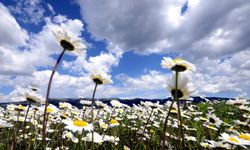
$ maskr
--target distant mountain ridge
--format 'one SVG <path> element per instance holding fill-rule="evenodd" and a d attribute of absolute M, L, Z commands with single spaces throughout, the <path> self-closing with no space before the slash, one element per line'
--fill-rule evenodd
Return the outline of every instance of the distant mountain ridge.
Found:
<path fill-rule="evenodd" d="M 140 104 L 141 101 L 146 102 L 144 101 L 158 102 L 161 104 L 163 104 L 167 102 L 167 101 L 171 101 L 171 97 L 164 99 L 147 99 L 137 98 L 129 99 L 111 98 L 105 98 L 95 99 L 103 102 L 109 104 L 110 101 L 115 99 L 116 100 L 120 101 L 120 102 L 128 105 L 131 106 L 134 104 Z M 67 102 L 79 108 L 82 107 L 82 104 L 80 104 L 80 100 L 91 100 L 91 98 L 50 98 L 49 103 L 53 104 L 57 106 L 58 106 L 59 102 Z M 192 102 L 195 103 L 203 102 L 208 101 L 212 101 L 216 100 L 220 101 L 232 99 L 234 98 L 230 98 L 212 97 L 191 97 L 193 98 Z M 25 105 L 29 104 L 27 102 L 24 101 L 20 102 L 0 103 L 1 108 L 2 107 L 6 107 L 9 104 L 14 104 L 18 105 L 20 104 Z"/>

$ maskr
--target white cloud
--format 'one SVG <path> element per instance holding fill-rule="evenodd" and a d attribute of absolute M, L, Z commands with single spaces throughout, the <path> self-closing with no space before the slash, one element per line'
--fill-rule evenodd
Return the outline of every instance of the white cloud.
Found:
<path fill-rule="evenodd" d="M 48 3 L 47 2 L 47 6 L 49 10 L 52 14 L 53 15 L 54 15 L 57 13 L 53 10 L 55 9 L 51 6 L 53 5 L 51 5 Z"/>
<path fill-rule="evenodd" d="M 0 31 L 1 35 L 0 40 L 0 45 L 3 47 L 9 48 L 13 49 L 19 46 L 25 45 L 26 41 L 27 39 L 28 41 L 28 33 L 23 29 L 20 26 L 17 22 L 15 18 L 11 15 L 8 9 L 1 3 L 0 4 L 0 15 L 1 13 L 0 22 Z"/>
<path fill-rule="evenodd" d="M 195 85 L 198 85 L 199 89 L 200 92 L 206 94 L 210 93 L 229 92 L 236 92 L 240 94 L 243 93 L 250 93 L 249 89 L 250 81 L 248 80 L 250 77 L 250 70 L 247 66 L 249 65 L 250 54 L 250 50 L 247 50 L 236 53 L 232 57 L 226 58 L 223 60 L 217 59 L 213 59 L 205 58 L 198 66 L 197 64 L 198 72 L 194 74 L 194 77 Z"/>
<path fill-rule="evenodd" d="M 167 76 L 157 71 L 150 71 L 145 74 L 137 78 L 133 78 L 125 75 L 120 75 L 115 78 L 123 83 L 120 85 L 99 85 L 97 89 L 96 98 L 109 98 L 113 97 L 124 98 L 133 98 L 137 97 L 142 98 L 164 98 L 170 95 L 164 86 Z M 88 97 L 92 97 L 94 87 L 94 83 L 91 79 L 89 75 L 81 76 L 74 76 L 70 75 L 60 74 L 56 71 L 52 85 L 50 98 L 51 97 L 77 98 L 79 96 Z M 43 71 L 36 71 L 30 76 L 18 76 L 9 83 L 9 85 L 19 85 L 22 87 L 26 87 L 29 85 L 35 85 L 41 89 L 42 96 L 46 94 L 48 81 L 52 70 L 45 70 Z M 2 101 L 12 97 L 16 97 L 18 94 L 16 89 L 8 95 L 3 98 L 2 97 Z M 15 101 L 15 98 L 10 100 Z"/>
<path fill-rule="evenodd" d="M 215 57 L 225 55 L 243 50 L 247 47 L 249 47 L 248 37 L 250 30 L 248 27 L 250 24 L 247 13 L 250 9 L 250 3 L 244 0 L 234 1 L 223 0 L 219 2 L 215 1 L 209 1 L 203 2 L 190 0 L 188 3 L 188 7 L 187 12 L 183 15 L 181 15 L 181 9 L 185 2 L 186 1 L 169 1 L 157 0 L 153 2 L 149 0 L 141 0 L 135 1 L 131 0 L 119 2 L 112 0 L 103 3 L 97 0 L 86 0 L 82 1 L 78 1 L 81 8 L 83 18 L 88 24 L 88 29 L 94 37 L 101 40 L 104 39 L 108 42 L 118 46 L 124 51 L 133 50 L 139 54 L 160 53 L 166 53 L 170 51 L 177 50 L 186 54 L 194 58 L 202 57 L 205 55 L 209 57 Z"/>
<path fill-rule="evenodd" d="M 86 0 L 84 1 L 79 1 L 79 2 L 84 20 L 89 24 L 88 28 L 95 38 L 102 40 L 103 39 L 107 40 L 107 41 L 119 46 L 123 51 L 134 50 L 139 53 L 161 52 L 167 47 L 171 44 L 166 36 L 175 29 L 176 24 L 178 24 L 181 20 L 181 15 L 177 19 L 167 13 L 168 10 L 172 10 L 176 15 L 180 11 L 182 6 L 186 2 L 176 1 L 167 1 L 157 0 L 153 2 L 149 0 L 137 1 L 132 0 L 124 1 L 117 1 L 113 0 L 106 2 L 102 2 L 95 0 Z M 101 15 L 98 13 L 101 12 Z"/>
<path fill-rule="evenodd" d="M 105 72 L 107 73 L 111 72 L 111 67 L 113 66 L 117 66 L 119 62 L 120 57 L 118 57 L 110 53 L 106 53 L 102 52 L 97 56 L 92 57 L 92 56 L 87 60 L 85 56 L 80 56 L 74 61 L 66 62 L 68 61 L 63 61 L 63 65 L 64 69 L 71 69 L 69 70 L 85 73 L 94 72 L 98 70 L 99 71 Z"/>
<path fill-rule="evenodd" d="M 46 10 L 43 5 L 43 1 L 39 0 L 16 0 L 15 5 L 9 6 L 10 10 L 17 16 L 18 20 L 23 22 L 26 23 L 33 23 L 37 25 L 38 24 L 42 22 L 44 18 Z"/>
<path fill-rule="evenodd" d="M 97 0 L 79 0 L 78 2 L 81 8 L 81 12 L 83 19 L 88 23 L 88 29 L 97 40 L 104 40 L 110 45 L 108 48 L 110 52 L 114 52 L 111 47 L 115 47 L 119 49 L 121 53 L 126 52 L 131 50 L 139 54 L 163 53 L 167 53 L 175 51 L 179 52 L 182 57 L 193 63 L 197 66 L 198 71 L 195 75 L 194 80 L 198 87 L 200 94 L 228 92 L 246 93 L 250 94 L 248 81 L 249 75 L 250 62 L 249 47 L 250 21 L 248 16 L 250 9 L 250 2 L 244 0 L 232 1 L 234 0 L 211 1 L 189 0 L 186 12 L 182 16 L 181 9 L 186 1 L 169 1 L 157 0 L 153 2 L 149 0 L 141 0 L 135 1 L 131 0 L 125 1 L 119 1 L 111 0 L 103 3 Z M 140 84 L 137 79 L 127 79 L 134 84 Z"/>
<path fill-rule="evenodd" d="M 92 80 L 89 75 L 81 76 L 75 76 L 63 74 L 56 72 L 54 76 L 51 88 L 50 97 L 54 97 L 56 98 L 60 97 L 67 98 L 78 98 L 78 96 L 91 97 L 93 93 L 94 86 L 94 82 Z M 13 79 L 11 84 L 14 85 L 19 85 L 23 87 L 27 87 L 29 85 L 36 85 L 39 89 L 40 87 L 41 93 L 42 95 L 46 95 L 47 86 L 48 84 L 49 78 L 51 74 L 51 70 L 45 70 L 43 71 L 36 71 L 30 76 L 17 76 L 14 80 Z M 99 97 L 108 96 L 107 93 L 108 91 L 109 95 L 111 93 L 109 89 L 104 89 L 110 85 L 99 85 L 98 88 L 97 97 Z M 10 93 L 8 97 L 13 96 L 13 94 L 15 90 Z"/>
<path fill-rule="evenodd" d="M 149 90 L 158 89 L 166 87 L 166 82 L 167 76 L 157 71 L 153 71 L 155 70 L 151 71 L 148 71 L 148 73 L 140 76 L 139 78 L 135 78 L 129 77 L 123 74 L 118 75 L 117 78 L 118 79 L 122 81 L 123 81 L 123 86 L 128 87 L 132 87 L 140 89 L 145 89 Z"/>
<path fill-rule="evenodd" d="M 167 81 L 168 75 L 166 74 L 164 74 L 158 71 L 153 70 L 149 70 L 144 74 L 138 77 L 130 77 L 124 74 L 120 74 L 116 76 L 116 79 L 121 81 L 122 85 L 119 87 L 116 88 L 121 89 L 117 91 L 123 91 L 123 93 L 120 93 L 121 98 L 122 97 L 131 98 L 139 97 L 140 98 L 164 98 L 168 96 L 169 96 L 169 94 L 166 88 Z"/>

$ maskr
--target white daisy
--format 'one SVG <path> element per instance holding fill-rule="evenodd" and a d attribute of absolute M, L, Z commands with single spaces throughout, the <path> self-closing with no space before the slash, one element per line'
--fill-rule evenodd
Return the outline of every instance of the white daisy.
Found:
<path fill-rule="evenodd" d="M 97 84 L 109 84 L 114 82 L 111 80 L 111 76 L 104 72 L 100 71 L 92 71 L 91 74 L 91 79 Z"/>
<path fill-rule="evenodd" d="M 70 120 L 70 119 L 62 121 L 66 124 L 66 127 L 64 127 L 74 132 L 78 131 L 80 134 L 82 131 L 83 130 L 88 131 L 92 131 L 93 129 L 93 128 L 92 124 L 89 124 L 88 122 L 77 119 L 78 120 Z"/>
<path fill-rule="evenodd" d="M 109 127 L 115 127 L 120 125 L 120 124 L 117 120 L 113 119 L 109 122 Z"/>
<path fill-rule="evenodd" d="M 55 105 L 51 104 L 49 104 L 47 108 L 47 113 L 52 114 L 53 114 L 59 111 L 59 110 Z M 44 107 L 46 106 L 42 106 L 37 109 L 39 109 L 39 113 L 42 114 L 44 113 Z"/>
<path fill-rule="evenodd" d="M 92 102 L 93 101 L 85 100 L 80 100 L 80 103 L 86 106 L 91 106 Z"/>
<path fill-rule="evenodd" d="M 35 91 L 37 90 L 33 90 L 29 88 L 25 88 L 27 89 L 23 88 L 19 87 L 20 88 L 17 88 L 20 93 L 24 96 L 25 100 L 29 101 L 27 102 L 36 103 L 44 103 L 45 101 L 45 99 L 40 95 Z"/>
<path fill-rule="evenodd" d="M 110 135 L 105 135 L 104 137 L 104 141 L 108 141 L 115 144 L 116 146 L 120 140 L 119 137 L 109 136 Z"/>
<path fill-rule="evenodd" d="M 208 116 L 208 123 L 215 125 L 216 127 L 220 127 L 220 125 L 224 122 L 214 114 L 210 115 L 212 114 L 208 114 L 207 118 Z"/>
<path fill-rule="evenodd" d="M 95 102 L 98 107 L 103 108 L 108 107 L 108 105 L 100 101 L 97 101 Z"/>
<path fill-rule="evenodd" d="M 194 65 L 187 61 L 181 58 L 178 58 L 174 59 L 174 60 L 169 57 L 163 57 L 163 60 L 161 62 L 162 67 L 168 69 L 170 69 L 174 71 L 182 72 L 186 70 L 195 71 L 196 69 Z"/>
<path fill-rule="evenodd" d="M 0 119 L 0 128 L 12 127 L 13 125 L 12 124 L 7 122 L 7 121 Z"/>
<path fill-rule="evenodd" d="M 249 141 L 250 141 L 250 134 L 248 133 L 242 133 L 237 136 L 241 139 L 243 139 Z"/>
<path fill-rule="evenodd" d="M 56 38 L 59 44 L 65 49 L 69 51 L 71 51 L 81 55 L 82 53 L 83 55 L 83 49 L 86 49 L 86 47 L 81 41 L 81 39 L 75 37 L 73 40 L 73 38 L 71 38 L 75 36 L 70 36 L 69 35 L 67 32 L 58 30 L 59 31 L 54 31 L 52 32 L 53 34 Z"/>
<path fill-rule="evenodd" d="M 67 131 L 65 131 L 62 136 L 64 139 L 70 139 L 72 142 L 77 143 L 80 141 L 75 137 L 74 136 L 71 132 Z"/>
<path fill-rule="evenodd" d="M 123 107 L 123 104 L 121 103 L 117 100 L 111 100 L 110 102 L 113 107 L 115 107 L 119 108 Z"/>
<path fill-rule="evenodd" d="M 185 139 L 187 139 L 187 141 L 192 141 L 196 142 L 196 140 L 197 142 L 196 137 L 192 136 L 189 136 L 185 135 Z"/>
<path fill-rule="evenodd" d="M 59 102 L 59 108 L 64 109 L 62 108 L 72 109 L 72 105 L 70 103 L 64 102 Z"/>
<path fill-rule="evenodd" d="M 95 132 L 93 133 L 94 137 L 94 141 L 92 142 L 97 143 L 101 144 L 103 141 L 103 137 L 99 134 Z M 92 141 L 92 133 L 88 133 L 86 136 L 86 138 L 85 136 L 82 140 L 90 142 Z"/>
<path fill-rule="evenodd" d="M 229 100 L 225 103 L 227 104 L 232 105 L 245 105 L 250 104 L 249 100 L 238 98 L 234 100 Z"/>
<path fill-rule="evenodd" d="M 222 133 L 220 137 L 219 138 L 225 142 L 236 145 L 245 147 L 245 145 L 250 145 L 250 141 L 242 139 L 235 135 L 230 135 L 226 133 Z"/>
<path fill-rule="evenodd" d="M 250 107 L 244 105 L 240 105 L 242 106 L 239 106 L 239 109 L 249 112 L 250 112 Z"/>
<path fill-rule="evenodd" d="M 188 78 L 183 74 L 184 75 L 179 74 L 178 79 L 177 95 L 179 99 L 187 99 L 191 94 L 195 92 L 195 91 L 194 87 L 190 84 L 188 84 Z M 175 94 L 175 90 L 176 78 L 174 73 L 171 80 L 170 78 L 167 83 L 167 88 L 171 93 L 173 97 Z"/>

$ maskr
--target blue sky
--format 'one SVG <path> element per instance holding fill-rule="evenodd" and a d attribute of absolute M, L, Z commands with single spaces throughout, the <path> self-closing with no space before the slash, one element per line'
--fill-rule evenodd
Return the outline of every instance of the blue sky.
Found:
<path fill-rule="evenodd" d="M 165 0 L 140 0 L 136 1 L 132 0 L 123 1 L 111 0 L 107 1 L 91 0 L 56 1 L 50 0 L 2 0 L 0 4 L 0 11 L 3 17 L 0 18 L 0 61 L 1 65 L 0 74 L 0 98 L 4 101 L 12 100 L 19 101 L 14 98 L 18 93 L 17 88 L 32 85 L 39 87 L 41 94 L 45 94 L 47 84 L 51 69 L 61 51 L 60 47 L 56 42 L 51 32 L 58 29 L 62 29 L 80 38 L 87 47 L 84 56 L 77 56 L 68 52 L 64 56 L 52 85 L 51 97 L 90 97 L 94 86 L 88 74 L 93 69 L 100 69 L 112 76 L 113 84 L 98 86 L 97 97 L 142 98 L 164 98 L 170 95 L 166 88 L 166 80 L 171 76 L 171 72 L 162 68 L 160 64 L 163 57 L 181 57 L 196 65 L 197 71 L 190 76 L 190 82 L 196 89 L 195 95 L 230 97 L 249 97 L 250 77 L 250 33 L 248 16 L 250 9 L 250 2 L 243 0 L 224 0 L 220 1 L 182 0 L 177 1 Z"/>

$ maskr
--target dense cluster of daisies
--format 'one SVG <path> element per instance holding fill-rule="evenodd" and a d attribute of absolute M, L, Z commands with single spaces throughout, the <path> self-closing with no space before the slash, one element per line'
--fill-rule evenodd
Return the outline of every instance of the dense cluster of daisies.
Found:
<path fill-rule="evenodd" d="M 46 149 L 90 149 L 92 146 L 92 131 L 94 139 L 94 149 L 136 149 L 162 149 L 162 136 L 164 121 L 171 104 L 171 101 L 162 105 L 148 101 L 131 107 L 116 100 L 113 100 L 109 103 L 104 103 L 100 101 L 96 101 L 93 111 L 94 117 L 94 122 L 92 122 L 91 113 L 91 101 L 85 100 L 81 100 L 82 107 L 78 108 L 66 102 L 60 102 L 58 107 L 49 103 L 47 108 L 48 120 L 47 118 L 46 145 Z M 181 108 L 182 116 L 182 124 L 184 132 L 185 143 L 185 147 L 191 149 L 200 149 L 204 148 L 211 149 L 216 148 L 233 149 L 238 148 L 245 149 L 250 148 L 250 136 L 249 132 L 250 126 L 250 107 L 249 101 L 242 99 L 235 99 L 237 100 L 223 101 L 204 102 L 197 104 L 193 104 L 189 102 L 183 103 Z M 14 139 L 15 141 L 15 148 L 36 149 L 42 149 L 42 125 L 44 109 L 44 105 L 34 105 L 26 106 L 9 104 L 6 108 L 0 108 L 0 139 L 0 145 L 1 149 L 9 149 Z M 166 139 L 164 145 L 166 149 L 177 149 L 179 140 L 178 130 L 179 126 L 177 106 L 175 103 L 171 109 L 167 128 L 165 132 Z"/>
<path fill-rule="evenodd" d="M 50 89 L 54 74 L 63 56 L 66 51 L 81 53 L 81 49 L 87 48 L 80 41 L 77 37 L 73 39 L 65 32 L 59 31 L 53 32 L 63 50 L 54 66 L 48 83 L 48 87 L 45 99 L 39 93 L 39 89 L 31 86 L 27 88 L 18 88 L 19 92 L 23 95 L 22 99 L 28 102 L 27 106 L 10 104 L 5 108 L 0 108 L 0 149 L 87 149 L 123 149 L 127 150 L 132 149 L 200 149 L 204 148 L 211 149 L 217 148 L 232 149 L 245 149 L 250 148 L 250 102 L 245 99 L 240 99 L 225 101 L 204 102 L 197 104 L 193 104 L 190 95 L 195 91 L 190 83 L 189 78 L 195 70 L 195 66 L 187 61 L 180 58 L 174 59 L 164 57 L 161 63 L 162 67 L 172 71 L 172 78 L 167 80 L 167 88 L 173 97 L 172 101 L 166 102 L 165 104 L 153 103 L 149 101 L 137 105 L 129 106 L 113 99 L 109 104 L 100 101 L 96 101 L 94 97 L 97 90 L 98 85 L 112 83 L 111 77 L 106 73 L 99 70 L 94 70 L 90 72 L 90 76 L 95 85 L 91 101 L 87 100 L 81 100 L 81 108 L 77 107 L 65 102 L 60 102 L 58 107 L 49 103 Z"/>

